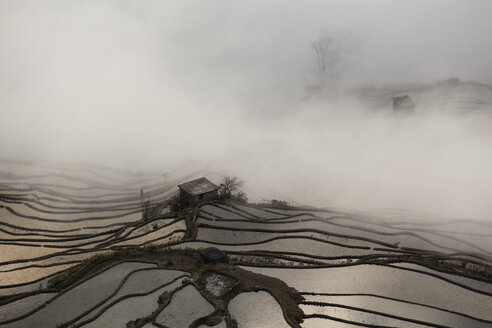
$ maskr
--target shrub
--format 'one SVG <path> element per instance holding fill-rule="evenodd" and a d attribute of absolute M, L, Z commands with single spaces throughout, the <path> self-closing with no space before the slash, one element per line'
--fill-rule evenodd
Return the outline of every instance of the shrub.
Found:
<path fill-rule="evenodd" d="M 288 202 L 284 200 L 280 200 L 272 199 L 270 202 L 271 205 L 276 207 L 280 207 L 287 208 L 291 207 L 291 204 Z"/>
<path fill-rule="evenodd" d="M 236 201 L 240 203 L 246 204 L 248 201 L 248 199 L 246 193 L 242 191 L 239 191 L 239 192 L 231 196 L 231 199 Z"/>
<path fill-rule="evenodd" d="M 244 183 L 242 180 L 235 176 L 226 176 L 222 178 L 222 182 L 219 184 L 218 195 L 220 200 L 229 199 L 237 201 L 243 203 L 247 203 L 248 200 L 245 192 L 241 190 Z"/>
<path fill-rule="evenodd" d="M 184 208 L 181 202 L 179 192 L 175 192 L 167 199 L 167 203 L 172 213 L 179 214 L 182 209 Z"/>

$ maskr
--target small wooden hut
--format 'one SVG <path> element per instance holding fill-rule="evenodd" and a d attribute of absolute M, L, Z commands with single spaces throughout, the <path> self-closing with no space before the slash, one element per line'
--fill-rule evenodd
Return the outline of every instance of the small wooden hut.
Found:
<path fill-rule="evenodd" d="M 413 111 L 415 107 L 415 105 L 413 101 L 409 95 L 405 95 L 403 96 L 393 97 L 393 110 L 396 111 L 401 111 L 399 110 L 408 111 Z"/>
<path fill-rule="evenodd" d="M 187 207 L 195 205 L 200 202 L 216 200 L 218 196 L 218 191 L 219 187 L 208 180 L 204 177 L 194 180 L 178 185 L 180 193 L 180 200 L 181 204 Z"/>

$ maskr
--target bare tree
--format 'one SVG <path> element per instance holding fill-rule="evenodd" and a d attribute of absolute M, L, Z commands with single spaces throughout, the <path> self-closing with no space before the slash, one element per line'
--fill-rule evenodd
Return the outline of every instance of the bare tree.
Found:
<path fill-rule="evenodd" d="M 218 194 L 220 199 L 231 199 L 235 200 L 239 202 L 246 203 L 247 201 L 247 195 L 241 189 L 243 185 L 243 181 L 237 177 L 233 176 L 224 176 L 219 186 Z"/>
<path fill-rule="evenodd" d="M 243 184 L 243 181 L 238 178 L 239 177 L 231 176 L 226 176 L 222 178 L 222 182 L 219 184 L 219 188 L 218 193 L 220 197 L 225 198 L 230 198 L 233 193 L 239 191 Z"/>
<path fill-rule="evenodd" d="M 315 53 L 316 67 L 315 73 L 317 74 L 318 82 L 321 87 L 326 84 L 329 69 L 328 68 L 330 64 L 330 50 L 332 39 L 325 36 L 321 36 L 312 42 L 311 46 Z"/>
<path fill-rule="evenodd" d="M 325 89 L 329 87 L 333 89 L 337 88 L 341 78 L 341 74 L 347 61 L 347 57 L 354 48 L 354 43 L 351 37 L 346 33 L 333 33 L 329 34 L 324 31 L 318 38 L 311 43 L 311 48 L 313 49 L 315 56 L 315 63 L 316 65 L 314 73 L 315 73 L 318 85 L 321 89 Z"/>

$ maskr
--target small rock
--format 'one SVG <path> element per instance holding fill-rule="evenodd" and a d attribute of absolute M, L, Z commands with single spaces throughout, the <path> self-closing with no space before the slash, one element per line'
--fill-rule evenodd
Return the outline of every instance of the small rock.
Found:
<path fill-rule="evenodd" d="M 135 328 L 136 326 L 136 325 L 135 321 L 130 321 L 126 324 L 126 328 Z"/>
<path fill-rule="evenodd" d="M 253 286 L 251 289 L 255 292 L 261 291 L 262 289 L 258 286 Z"/>
<path fill-rule="evenodd" d="M 161 294 L 158 299 L 158 304 L 164 304 L 167 299 L 168 299 L 169 295 L 169 293 L 167 292 L 165 292 Z"/>

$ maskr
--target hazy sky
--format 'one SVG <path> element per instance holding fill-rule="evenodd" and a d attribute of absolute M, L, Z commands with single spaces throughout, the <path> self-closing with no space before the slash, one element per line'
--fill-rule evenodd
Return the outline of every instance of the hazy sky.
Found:
<path fill-rule="evenodd" d="M 246 178 L 267 179 L 262 186 L 292 199 L 295 195 L 284 186 L 290 172 L 298 177 L 300 168 L 307 167 L 305 180 L 323 187 L 323 195 L 317 200 L 345 206 L 365 200 L 368 206 L 414 206 L 425 198 L 434 209 L 460 197 L 474 198 L 478 205 L 467 201 L 462 212 L 479 207 L 479 216 L 491 212 L 483 195 L 490 191 L 491 173 L 476 173 L 492 163 L 490 135 L 475 131 L 477 122 L 438 117 L 401 122 L 385 115 L 368 116 L 355 105 L 354 111 L 344 110 L 348 115 L 329 115 L 301 102 L 305 87 L 314 83 L 314 59 L 310 43 L 322 33 L 347 36 L 352 46 L 344 59 L 343 85 L 347 87 L 405 82 L 430 82 L 455 77 L 492 84 L 492 0 L 435 0 L 251 1 L 46 1 L 0 0 L 0 157 L 101 162 L 124 167 L 167 167 L 185 160 L 210 161 L 225 159 L 216 169 L 240 172 Z M 430 193 L 420 189 L 434 176 L 438 177 Z M 464 182 L 461 193 L 452 187 Z M 435 196 L 446 189 L 447 197 Z M 389 194 L 393 201 L 383 202 Z"/>
<path fill-rule="evenodd" d="M 151 88 L 160 94 L 170 93 L 175 97 L 229 99 L 234 102 L 261 104 L 263 100 L 281 101 L 288 96 L 301 94 L 305 86 L 312 82 L 313 56 L 310 44 L 322 31 L 329 33 L 343 32 L 350 35 L 356 47 L 350 56 L 350 69 L 345 74 L 351 85 L 417 81 L 431 81 L 457 76 L 484 82 L 492 82 L 492 41 L 490 37 L 492 2 L 485 0 L 423 0 L 401 1 L 388 0 L 298 1 L 225 1 L 1 1 L 0 2 L 1 54 L 0 70 L 2 94 L 22 93 L 24 98 L 50 97 L 39 101 L 50 103 L 62 97 L 80 97 L 81 89 L 87 98 L 130 98 L 131 94 L 149 93 Z"/>

